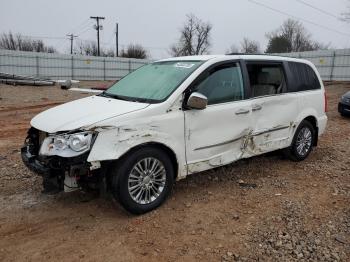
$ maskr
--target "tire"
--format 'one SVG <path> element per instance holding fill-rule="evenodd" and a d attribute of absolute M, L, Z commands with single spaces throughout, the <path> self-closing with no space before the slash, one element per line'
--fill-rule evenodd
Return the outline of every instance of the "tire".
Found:
<path fill-rule="evenodd" d="M 143 214 L 159 207 L 167 198 L 171 192 L 174 181 L 174 168 L 172 163 L 166 152 L 160 149 L 153 147 L 145 147 L 126 155 L 120 160 L 118 165 L 111 169 L 112 185 L 112 189 L 114 198 L 118 199 L 121 205 L 128 211 L 134 214 Z"/>
<path fill-rule="evenodd" d="M 347 117 L 348 116 L 345 111 L 343 105 L 342 107 L 339 103 L 338 110 L 338 111 L 342 117 Z"/>
<path fill-rule="evenodd" d="M 315 143 L 315 134 L 316 134 L 314 126 L 309 122 L 305 120 L 301 122 L 296 131 L 291 145 L 290 147 L 284 150 L 284 154 L 290 159 L 293 161 L 297 162 L 305 160 L 312 151 L 313 147 Z"/>
<path fill-rule="evenodd" d="M 342 107 L 340 114 L 342 117 L 346 117 L 347 115 L 345 113 L 343 108 Z"/>
<path fill-rule="evenodd" d="M 344 117 L 345 116 L 343 108 L 339 105 L 338 107 L 338 111 L 340 114 L 340 115 Z"/>

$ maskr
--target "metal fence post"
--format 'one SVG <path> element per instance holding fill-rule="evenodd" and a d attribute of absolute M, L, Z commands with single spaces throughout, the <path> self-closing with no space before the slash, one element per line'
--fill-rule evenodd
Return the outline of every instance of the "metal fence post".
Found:
<path fill-rule="evenodd" d="M 333 76 L 335 64 L 336 52 L 335 50 L 333 53 L 333 55 L 331 67 L 330 77 L 330 81 L 334 80 L 333 79 Z"/>
<path fill-rule="evenodd" d="M 36 59 L 36 76 L 39 77 L 39 72 L 40 74 L 39 69 L 39 57 L 37 54 Z"/>
<path fill-rule="evenodd" d="M 106 78 L 106 61 L 107 60 L 103 59 L 103 79 L 105 82 Z"/>
<path fill-rule="evenodd" d="M 128 64 L 129 74 L 131 71 L 131 60 L 129 59 Z"/>
<path fill-rule="evenodd" d="M 75 57 L 71 56 L 71 75 L 72 81 L 74 78 L 74 58 Z"/>

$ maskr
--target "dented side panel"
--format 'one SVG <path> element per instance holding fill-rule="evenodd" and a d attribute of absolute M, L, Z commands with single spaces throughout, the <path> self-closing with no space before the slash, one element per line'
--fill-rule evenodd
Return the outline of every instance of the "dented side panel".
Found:
<path fill-rule="evenodd" d="M 251 112 L 251 102 L 250 100 L 236 102 L 209 106 L 204 110 L 191 110 L 185 112 L 185 130 L 186 150 L 188 165 L 188 173 L 190 174 L 206 170 L 231 163 L 241 158 L 244 152 L 243 148 L 248 138 L 252 131 Z M 237 112 L 245 110 L 249 113 L 243 114 L 236 114 Z"/>
<path fill-rule="evenodd" d="M 247 157 L 280 149 L 287 147 L 291 144 L 295 130 L 298 125 L 296 122 L 300 109 L 298 101 L 299 97 L 297 93 L 288 93 L 279 95 L 259 98 L 253 100 L 253 105 L 260 105 L 261 110 L 253 112 L 254 131 L 254 135 L 251 142 L 254 143 L 254 147 L 253 151 L 247 151 Z"/>

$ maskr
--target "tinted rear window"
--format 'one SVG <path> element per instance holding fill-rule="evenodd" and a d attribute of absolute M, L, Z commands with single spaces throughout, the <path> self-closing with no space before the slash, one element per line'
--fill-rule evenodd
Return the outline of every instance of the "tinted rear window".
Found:
<path fill-rule="evenodd" d="M 303 91 L 319 89 L 321 88 L 321 86 L 317 76 L 314 71 L 309 65 L 301 63 L 293 62 L 289 62 L 289 67 L 294 78 L 295 90 L 296 91 Z"/>

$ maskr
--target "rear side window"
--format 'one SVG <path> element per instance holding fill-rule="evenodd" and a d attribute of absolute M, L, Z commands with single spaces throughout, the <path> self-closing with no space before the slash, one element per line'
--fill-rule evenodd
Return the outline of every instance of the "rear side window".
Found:
<path fill-rule="evenodd" d="M 303 91 L 320 89 L 321 87 L 320 83 L 317 76 L 314 71 L 309 65 L 301 63 L 293 62 L 289 62 L 289 67 L 292 74 L 293 74 L 295 87 L 295 91 Z"/>
<path fill-rule="evenodd" d="M 280 63 L 248 63 L 247 66 L 249 77 L 251 89 L 251 93 L 252 97 L 269 96 L 278 94 L 285 93 L 287 88 L 286 79 L 284 73 L 283 65 Z"/>

